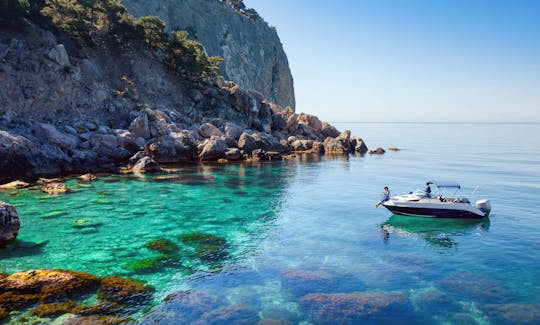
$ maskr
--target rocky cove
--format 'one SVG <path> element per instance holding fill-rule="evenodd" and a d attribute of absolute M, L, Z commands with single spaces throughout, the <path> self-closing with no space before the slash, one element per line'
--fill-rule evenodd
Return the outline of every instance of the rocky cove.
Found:
<path fill-rule="evenodd" d="M 39 27 L 29 20 L 19 20 L 0 26 L 4 30 L 0 36 L 0 74 L 3 82 L 0 91 L 0 180 L 4 182 L 16 179 L 34 179 L 40 176 L 50 176 L 103 171 L 112 172 L 123 166 L 136 166 L 140 158 L 149 157 L 158 164 L 215 160 L 261 160 L 278 159 L 294 151 L 328 153 L 367 152 L 367 147 L 361 139 L 353 136 L 348 131 L 340 132 L 330 125 L 309 114 L 295 113 L 291 107 L 284 108 L 269 101 L 258 91 L 243 89 L 233 82 L 217 78 L 185 79 L 170 71 L 161 63 L 159 55 L 144 48 L 111 44 L 106 37 L 97 35 L 91 47 L 82 47 L 70 38 Z"/>

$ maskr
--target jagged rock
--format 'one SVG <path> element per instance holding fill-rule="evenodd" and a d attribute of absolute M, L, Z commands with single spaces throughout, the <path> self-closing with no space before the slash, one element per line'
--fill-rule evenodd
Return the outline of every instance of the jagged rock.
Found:
<path fill-rule="evenodd" d="M 29 186 L 31 184 L 22 181 L 16 180 L 18 181 L 13 181 L 9 183 L 1 185 L 0 184 L 0 189 L 8 190 L 24 188 Z"/>
<path fill-rule="evenodd" d="M 272 117 L 272 128 L 275 130 L 282 130 L 287 126 L 287 122 L 282 115 L 278 114 L 273 114 Z"/>
<path fill-rule="evenodd" d="M 71 149 L 77 146 L 78 142 L 77 137 L 70 135 L 65 134 L 61 132 L 54 126 L 50 124 L 38 123 L 34 129 L 34 136 L 44 143 L 48 143 L 52 145 L 56 146 L 62 149 L 67 150 Z"/>
<path fill-rule="evenodd" d="M 134 167 L 133 167 L 132 171 L 136 173 L 145 172 L 149 173 L 152 172 L 160 172 L 161 170 L 159 164 L 150 157 L 146 156 L 138 160 Z"/>
<path fill-rule="evenodd" d="M 62 66 L 70 66 L 71 64 L 69 58 L 69 57 L 63 44 L 58 44 L 58 45 L 51 49 L 46 53 L 46 57 L 51 60 Z"/>
<path fill-rule="evenodd" d="M 126 149 L 132 153 L 134 153 L 140 150 L 144 147 L 145 143 L 144 138 L 135 135 L 129 131 L 117 129 L 113 131 L 116 136 L 118 145 Z"/>
<path fill-rule="evenodd" d="M 351 149 L 362 154 L 366 153 L 368 150 L 368 149 L 364 142 L 361 138 L 354 136 L 350 138 L 351 148 Z"/>
<path fill-rule="evenodd" d="M 238 142 L 238 148 L 248 153 L 250 153 L 257 148 L 256 143 L 254 139 L 248 134 L 244 132 L 240 136 Z"/>
<path fill-rule="evenodd" d="M 224 153 L 225 159 L 232 161 L 239 160 L 243 159 L 242 158 L 242 155 L 240 149 L 236 148 L 230 148 Z"/>
<path fill-rule="evenodd" d="M 380 147 L 374 150 L 370 150 L 369 153 L 370 155 L 375 154 L 380 155 L 385 153 L 386 151 L 382 148 Z"/>
<path fill-rule="evenodd" d="M 322 122 L 322 128 L 321 132 L 325 137 L 329 137 L 334 138 L 338 137 L 340 133 L 335 127 L 326 122 Z"/>
<path fill-rule="evenodd" d="M 412 308 L 406 296 L 395 293 L 369 292 L 364 293 L 334 294 L 315 293 L 304 296 L 299 302 L 299 307 L 302 312 L 306 314 L 308 320 L 316 324 L 353 324 L 379 322 L 384 323 L 390 320 L 396 321 L 405 317 L 407 313 L 410 313 Z"/>
<path fill-rule="evenodd" d="M 332 138 L 328 137 L 329 138 L 326 138 L 323 144 L 325 153 L 332 154 L 342 154 L 347 152 L 347 151 L 342 141 L 341 141 L 336 138 Z"/>
<path fill-rule="evenodd" d="M 312 149 L 313 153 L 320 154 L 320 153 L 324 153 L 324 143 L 319 141 L 314 141 L 312 145 Z"/>
<path fill-rule="evenodd" d="M 314 141 L 312 140 L 296 140 L 290 144 L 292 148 L 293 151 L 306 151 L 312 149 Z"/>
<path fill-rule="evenodd" d="M 70 192 L 70 188 L 66 187 L 67 186 L 63 183 L 48 183 L 40 190 L 45 193 L 54 195 L 59 194 L 64 194 Z"/>
<path fill-rule="evenodd" d="M 223 135 L 221 131 L 213 125 L 209 123 L 203 123 L 199 128 L 199 133 L 202 137 L 206 138 L 210 138 L 214 136 L 216 137 L 220 137 Z"/>
<path fill-rule="evenodd" d="M 300 113 L 297 117 L 297 123 L 306 125 L 317 132 L 321 132 L 323 129 L 323 125 L 319 118 L 315 116 L 310 114 Z"/>
<path fill-rule="evenodd" d="M 184 161 L 193 161 L 197 156 L 196 140 L 190 132 L 185 130 L 180 132 L 171 132 L 169 135 L 150 140 L 146 145 L 144 152 L 154 159 L 157 163 L 172 163 Z"/>
<path fill-rule="evenodd" d="M 98 178 L 93 174 L 88 173 L 78 176 L 77 179 L 81 182 L 90 182 Z"/>
<path fill-rule="evenodd" d="M 20 220 L 15 207 L 7 203 L 0 201 L 0 248 L 11 242 L 15 240 L 18 234 L 20 227 Z M 0 302 L 0 307 L 2 307 L 1 304 Z"/>
<path fill-rule="evenodd" d="M 146 112 L 142 111 L 139 116 L 134 119 L 129 126 L 129 131 L 135 135 L 146 139 L 150 137 L 150 133 L 148 116 Z"/>
<path fill-rule="evenodd" d="M 146 156 L 145 152 L 143 151 L 139 151 L 136 153 L 131 157 L 130 157 L 128 161 L 131 165 L 135 165 L 140 159 Z"/>
<path fill-rule="evenodd" d="M 224 139 L 210 139 L 201 145 L 199 156 L 200 160 L 216 160 L 225 156 L 225 152 L 227 151 L 227 147 L 226 143 Z"/>
<path fill-rule="evenodd" d="M 173 123 L 169 123 L 164 119 L 158 119 L 158 120 L 150 122 L 149 121 L 150 137 L 154 138 L 167 135 L 172 132 L 180 132 L 181 130 Z"/>
<path fill-rule="evenodd" d="M 224 127 L 225 133 L 226 136 L 236 140 L 238 140 L 243 132 L 241 127 L 234 123 L 230 122 L 226 122 Z"/>

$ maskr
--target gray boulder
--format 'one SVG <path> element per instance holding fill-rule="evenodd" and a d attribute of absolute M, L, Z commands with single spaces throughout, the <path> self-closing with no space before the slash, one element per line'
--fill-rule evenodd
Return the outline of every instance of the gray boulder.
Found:
<path fill-rule="evenodd" d="M 142 111 L 139 116 L 134 119 L 131 123 L 128 129 L 130 132 L 137 136 L 142 137 L 146 139 L 150 137 L 150 132 L 149 125 L 148 116 L 145 111 Z"/>
<path fill-rule="evenodd" d="M 219 137 L 223 135 L 221 131 L 216 127 L 213 125 L 209 123 L 203 123 L 199 128 L 198 132 L 202 137 L 206 138 L 210 138 L 214 136 Z"/>
<path fill-rule="evenodd" d="M 230 122 L 226 122 L 224 127 L 225 133 L 226 136 L 232 138 L 236 140 L 238 140 L 243 131 L 241 127 L 234 123 Z"/>
<path fill-rule="evenodd" d="M 225 156 L 225 152 L 227 151 L 227 147 L 226 143 L 224 139 L 210 139 L 203 143 L 200 147 L 200 151 L 199 156 L 200 160 L 216 160 Z"/>
<path fill-rule="evenodd" d="M 368 149 L 366 145 L 362 139 L 356 136 L 354 136 L 350 138 L 351 148 L 352 151 L 358 152 L 361 154 L 367 153 Z"/>
<path fill-rule="evenodd" d="M 63 44 L 58 44 L 47 52 L 45 56 L 52 61 L 62 66 L 70 66 L 71 64 L 69 58 L 69 57 L 65 48 Z"/>
<path fill-rule="evenodd" d="M 231 161 L 240 160 L 242 159 L 242 155 L 240 149 L 236 148 L 228 148 L 224 155 L 226 159 Z"/>
<path fill-rule="evenodd" d="M 173 163 L 185 161 L 193 161 L 197 156 L 196 145 L 196 141 L 191 132 L 185 130 L 180 132 L 173 132 L 165 136 L 150 140 L 145 147 L 145 153 L 159 163 Z"/>
<path fill-rule="evenodd" d="M 139 159 L 135 165 L 132 170 L 135 173 L 148 172 L 146 173 L 155 172 L 159 172 L 162 170 L 161 169 L 159 165 L 156 161 L 151 158 L 147 156 L 144 157 L 140 159 Z"/>
<path fill-rule="evenodd" d="M 135 136 L 134 134 L 126 130 L 117 129 L 113 131 L 115 133 L 117 142 L 120 147 L 124 148 L 133 154 L 134 153 L 140 150 L 144 147 L 145 142 L 144 138 Z"/>
<path fill-rule="evenodd" d="M 68 150 L 73 148 L 77 146 L 78 142 L 77 136 L 69 135 L 59 131 L 56 127 L 50 124 L 40 123 L 34 127 L 33 133 L 35 137 L 39 139 L 41 142 L 50 144 L 58 147 L 64 150 Z"/>
<path fill-rule="evenodd" d="M 340 133 L 336 128 L 328 123 L 324 122 L 322 122 L 322 128 L 321 132 L 325 137 L 329 137 L 334 138 L 338 137 Z"/>
<path fill-rule="evenodd" d="M 15 240 L 18 234 L 20 227 L 20 220 L 15 207 L 7 203 L 0 201 L 0 247 L 4 246 Z"/>
<path fill-rule="evenodd" d="M 238 142 L 238 148 L 248 153 L 250 153 L 254 150 L 255 150 L 257 145 L 254 139 L 248 134 L 244 132 L 240 135 Z"/>

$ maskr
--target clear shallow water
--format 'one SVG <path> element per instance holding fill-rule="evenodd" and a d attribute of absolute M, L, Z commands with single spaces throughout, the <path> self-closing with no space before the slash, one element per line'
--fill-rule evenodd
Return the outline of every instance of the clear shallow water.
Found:
<path fill-rule="evenodd" d="M 140 178 L 125 176 L 110 176 L 81 187 L 74 180 L 67 183 L 75 192 L 65 196 L 49 197 L 32 188 L 27 190 L 0 192 L 0 199 L 16 206 L 23 222 L 18 247 L 0 252 L 0 271 L 11 272 L 35 268 L 63 268 L 103 275 L 117 274 L 145 280 L 156 287 L 156 305 L 170 293 L 181 290 L 207 294 L 216 300 L 206 308 L 245 305 L 260 318 L 285 318 L 294 322 L 329 322 L 333 319 L 316 319 L 297 304 L 306 293 L 378 292 L 403 294 L 411 305 L 396 314 L 374 313 L 369 320 L 375 322 L 414 320 L 436 323 L 497 323 L 506 322 L 484 304 L 496 304 L 497 309 L 512 304 L 540 304 L 540 225 L 537 214 L 540 192 L 540 125 L 528 124 L 337 124 L 340 129 L 348 128 L 365 139 L 370 148 L 398 146 L 404 150 L 379 156 L 302 157 L 298 161 L 256 165 L 216 165 L 183 167 L 173 174 Z M 473 199 L 490 198 L 493 208 L 491 218 L 478 221 L 430 220 L 393 216 L 385 209 L 373 207 L 384 185 L 390 185 L 392 195 L 420 188 L 427 178 L 461 181 L 466 195 L 480 185 Z M 178 263 L 162 265 L 152 270 L 135 271 L 130 267 L 134 262 L 161 255 L 143 246 L 148 242 L 160 238 L 172 240 L 179 246 Z M 217 235 L 227 240 L 226 252 L 209 259 L 196 254 L 193 247 L 181 240 L 182 234 L 201 233 Z M 152 310 L 145 321 L 177 316 L 186 310 L 178 304 L 166 303 Z M 513 316 L 523 320 L 527 311 Z"/>

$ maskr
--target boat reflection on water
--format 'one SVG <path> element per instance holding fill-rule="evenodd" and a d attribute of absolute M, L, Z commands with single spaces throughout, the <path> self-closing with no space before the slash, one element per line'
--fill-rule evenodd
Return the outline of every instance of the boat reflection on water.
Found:
<path fill-rule="evenodd" d="M 409 237 L 418 236 L 423 239 L 431 246 L 448 248 L 456 246 L 457 244 L 454 238 L 458 236 L 468 235 L 472 233 L 485 231 L 489 230 L 490 224 L 489 217 L 481 219 L 452 219 L 430 218 L 423 218 L 406 216 L 394 214 L 380 226 L 382 230 L 385 243 L 389 241 L 392 234 L 396 234 L 403 237 Z"/>

